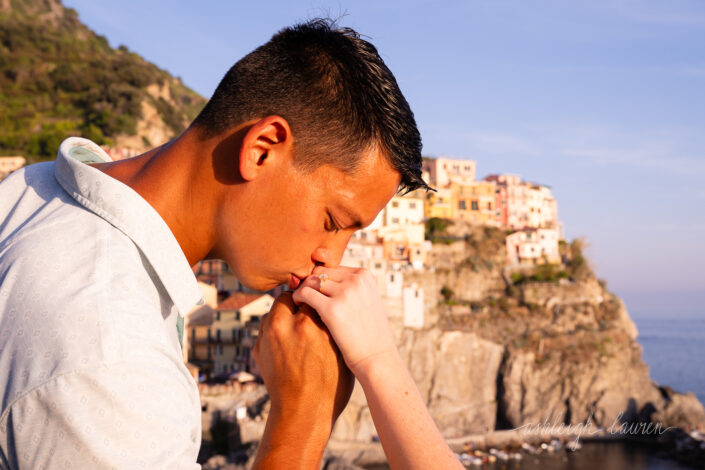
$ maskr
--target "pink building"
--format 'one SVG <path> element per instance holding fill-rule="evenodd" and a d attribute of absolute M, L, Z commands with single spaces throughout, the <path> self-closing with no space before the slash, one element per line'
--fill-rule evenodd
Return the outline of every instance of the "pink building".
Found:
<path fill-rule="evenodd" d="M 468 160 L 441 158 L 425 159 L 423 163 L 423 171 L 428 173 L 431 184 L 441 188 L 447 187 L 450 183 L 467 184 L 474 182 L 476 174 L 476 162 L 472 160 Z"/>
<path fill-rule="evenodd" d="M 530 199 L 529 186 L 522 182 L 520 176 L 511 174 L 490 174 L 483 179 L 486 181 L 492 181 L 496 183 L 498 187 L 503 188 L 500 195 L 503 201 L 500 206 L 502 225 L 510 229 L 520 229 L 529 225 Z"/>

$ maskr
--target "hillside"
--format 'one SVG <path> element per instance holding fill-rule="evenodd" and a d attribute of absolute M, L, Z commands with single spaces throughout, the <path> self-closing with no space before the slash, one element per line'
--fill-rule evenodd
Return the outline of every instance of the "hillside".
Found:
<path fill-rule="evenodd" d="M 182 131 L 205 103 L 205 99 L 184 85 L 181 81 L 123 46 L 116 49 L 110 47 L 106 38 L 93 32 L 79 20 L 77 12 L 62 5 L 59 0 L 0 0 L 0 155 L 20 154 L 33 159 L 54 157 L 59 144 L 66 136 L 81 135 L 102 144 L 129 147 L 139 151 L 162 143 Z"/>

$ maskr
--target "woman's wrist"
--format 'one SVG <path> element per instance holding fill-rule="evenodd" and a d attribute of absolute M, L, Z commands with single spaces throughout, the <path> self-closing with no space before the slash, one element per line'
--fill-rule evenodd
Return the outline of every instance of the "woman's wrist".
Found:
<path fill-rule="evenodd" d="M 371 355 L 356 363 L 350 368 L 357 379 L 364 388 L 369 384 L 376 384 L 381 380 L 389 379 L 402 373 L 407 374 L 408 372 L 404 363 L 397 349 L 395 348 L 382 351 Z"/>

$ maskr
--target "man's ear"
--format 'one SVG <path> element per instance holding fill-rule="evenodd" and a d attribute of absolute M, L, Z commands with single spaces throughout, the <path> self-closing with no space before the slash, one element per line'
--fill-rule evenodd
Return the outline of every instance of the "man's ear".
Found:
<path fill-rule="evenodd" d="M 241 176 L 245 181 L 250 181 L 255 179 L 266 169 L 290 160 L 293 156 L 293 137 L 288 122 L 280 116 L 272 115 L 257 121 L 249 130 L 243 138 L 240 150 L 239 161 L 239 168 Z"/>

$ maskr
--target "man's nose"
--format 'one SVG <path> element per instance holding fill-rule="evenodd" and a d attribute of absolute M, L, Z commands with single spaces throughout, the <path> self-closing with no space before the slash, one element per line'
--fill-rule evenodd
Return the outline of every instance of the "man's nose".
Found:
<path fill-rule="evenodd" d="M 328 244 L 320 246 L 313 251 L 312 260 L 315 265 L 322 265 L 326 267 L 337 267 L 340 263 L 345 252 L 345 250 L 352 234 L 340 236 L 335 240 Z"/>

